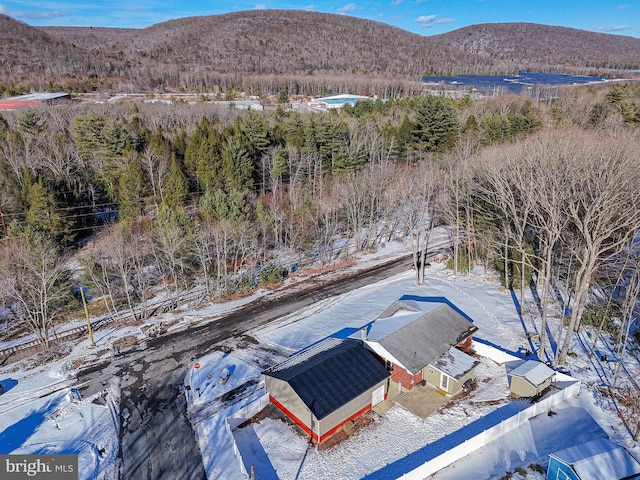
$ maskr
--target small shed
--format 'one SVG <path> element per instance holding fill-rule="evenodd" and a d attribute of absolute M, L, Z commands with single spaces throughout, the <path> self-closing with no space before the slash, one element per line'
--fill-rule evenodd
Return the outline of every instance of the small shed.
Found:
<path fill-rule="evenodd" d="M 271 402 L 319 444 L 336 432 L 346 423 L 356 418 L 386 398 L 388 373 L 383 364 L 359 341 L 329 338 L 264 371 L 265 387 Z"/>
<path fill-rule="evenodd" d="M 549 463 L 547 474 L 548 480 L 640 480 L 640 463 L 623 447 L 605 438 L 599 438 L 586 443 L 567 448 L 557 452 L 549 454 Z"/>
<path fill-rule="evenodd" d="M 519 397 L 533 397 L 541 393 L 549 387 L 555 374 L 554 370 L 543 363 L 535 360 L 509 362 L 505 364 L 509 381 L 510 391 L 515 395 Z"/>

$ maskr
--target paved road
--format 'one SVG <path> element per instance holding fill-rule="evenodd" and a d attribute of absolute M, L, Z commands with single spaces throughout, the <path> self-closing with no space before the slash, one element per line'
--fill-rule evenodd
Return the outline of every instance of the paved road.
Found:
<path fill-rule="evenodd" d="M 109 360 L 86 368 L 77 377 L 82 386 L 80 390 L 84 397 L 102 390 L 115 379 L 119 381 L 121 392 L 119 475 L 121 480 L 206 479 L 199 448 L 189 421 L 186 416 L 186 401 L 181 388 L 187 371 L 193 360 L 215 349 L 221 342 L 233 338 L 241 339 L 249 330 L 301 309 L 316 302 L 378 281 L 407 270 L 411 263 L 409 256 L 333 281 L 311 283 L 304 291 L 297 291 L 273 301 L 259 300 L 222 318 L 182 331 L 178 331 L 144 341 L 130 350 L 122 352 Z"/>

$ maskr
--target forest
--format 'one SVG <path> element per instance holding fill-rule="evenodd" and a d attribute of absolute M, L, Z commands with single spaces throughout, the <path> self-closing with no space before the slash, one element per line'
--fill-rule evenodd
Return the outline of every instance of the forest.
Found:
<path fill-rule="evenodd" d="M 586 323 L 615 334 L 619 345 L 627 343 L 640 283 L 636 239 L 640 221 L 640 135 L 640 89 L 631 83 L 562 88 L 555 97 L 543 99 L 508 95 L 479 99 L 420 96 L 364 102 L 325 113 L 303 113 L 287 109 L 287 92 L 281 92 L 279 106 L 261 113 L 217 106 L 207 102 L 163 104 L 138 103 L 61 105 L 1 113 L 0 120 L 0 308 L 10 336 L 32 331 L 49 348 L 52 325 L 81 316 L 78 290 L 87 287 L 90 297 L 102 299 L 92 305 L 94 314 L 132 312 L 138 320 L 151 316 L 150 299 L 165 294 L 177 305 L 184 293 L 198 284 L 206 301 L 223 298 L 280 281 L 298 267 L 323 267 L 381 247 L 393 239 L 404 239 L 412 245 L 417 284 L 423 283 L 431 228 L 442 224 L 450 227 L 452 244 L 450 268 L 462 276 L 481 264 L 500 273 L 503 284 L 521 296 L 534 284 L 540 295 L 540 359 L 548 352 L 556 365 L 566 361 L 571 333 Z M 566 319 L 554 352 L 545 341 L 546 322 L 562 292 Z"/>
<path fill-rule="evenodd" d="M 21 91 L 90 92 L 95 94 L 189 92 L 223 96 L 233 89 L 255 95 L 267 96 L 285 90 L 292 95 L 319 95 L 342 92 L 387 98 L 419 94 L 422 89 L 421 78 L 426 75 L 514 75 L 520 71 L 568 73 L 597 77 L 630 78 L 640 69 L 640 38 L 528 23 L 495 23 L 470 26 L 439 35 L 419 35 L 382 23 L 349 16 L 308 11 L 266 9 L 234 12 L 228 14 L 181 18 L 138 29 L 87 27 L 32 27 L 0 13 L 0 76 L 9 96 Z"/>

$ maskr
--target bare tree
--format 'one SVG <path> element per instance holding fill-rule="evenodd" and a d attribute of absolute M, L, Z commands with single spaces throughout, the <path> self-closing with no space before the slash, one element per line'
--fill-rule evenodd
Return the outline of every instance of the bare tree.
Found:
<path fill-rule="evenodd" d="M 11 242 L 5 242 L 0 251 L 0 296 L 8 299 L 13 315 L 33 332 L 47 349 L 50 345 L 50 332 L 55 319 L 61 314 L 71 294 L 69 279 L 70 272 L 66 265 L 65 258 L 59 255 L 54 245 L 42 238 L 34 236 L 28 239 L 13 238 Z"/>
<path fill-rule="evenodd" d="M 420 162 L 419 167 L 409 167 L 397 173 L 394 177 L 395 181 L 392 187 L 399 191 L 398 206 L 398 214 L 402 221 L 410 239 L 416 285 L 423 285 L 430 237 L 434 223 L 435 211 L 435 201 L 441 182 L 442 173 L 433 162 Z"/>
<path fill-rule="evenodd" d="M 573 131 L 565 133 L 563 141 L 557 143 L 563 150 L 567 196 L 566 213 L 579 241 L 572 252 L 578 264 L 572 286 L 574 300 L 567 331 L 554 363 L 561 364 L 565 361 L 573 332 L 578 330 L 594 274 L 604 260 L 618 253 L 633 237 L 640 226 L 640 180 L 637 165 L 637 143 L 632 139 L 617 139 Z"/>
<path fill-rule="evenodd" d="M 215 240 L 214 227 L 210 222 L 204 221 L 198 225 L 193 238 L 193 250 L 198 262 L 205 282 L 205 286 L 207 297 L 211 299 L 213 295 L 211 283 L 211 268 L 217 247 Z"/>
<path fill-rule="evenodd" d="M 161 206 L 151 232 L 152 240 L 152 246 L 158 266 L 165 272 L 165 277 L 169 277 L 173 284 L 174 296 L 174 307 L 177 304 L 181 290 L 188 288 L 188 281 L 192 265 L 193 242 L 193 225 L 186 211 L 180 208 L 173 209 L 165 206 Z"/>

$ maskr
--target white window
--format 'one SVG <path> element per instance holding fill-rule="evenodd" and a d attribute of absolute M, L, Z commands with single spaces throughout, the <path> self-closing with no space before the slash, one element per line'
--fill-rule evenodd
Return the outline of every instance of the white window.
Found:
<path fill-rule="evenodd" d="M 441 387 L 444 391 L 448 391 L 448 377 L 446 374 L 442 373 L 441 376 Z"/>
<path fill-rule="evenodd" d="M 428 373 L 429 375 L 433 375 L 434 373 L 434 372 L 433 368 L 429 367 L 428 369 Z"/>

